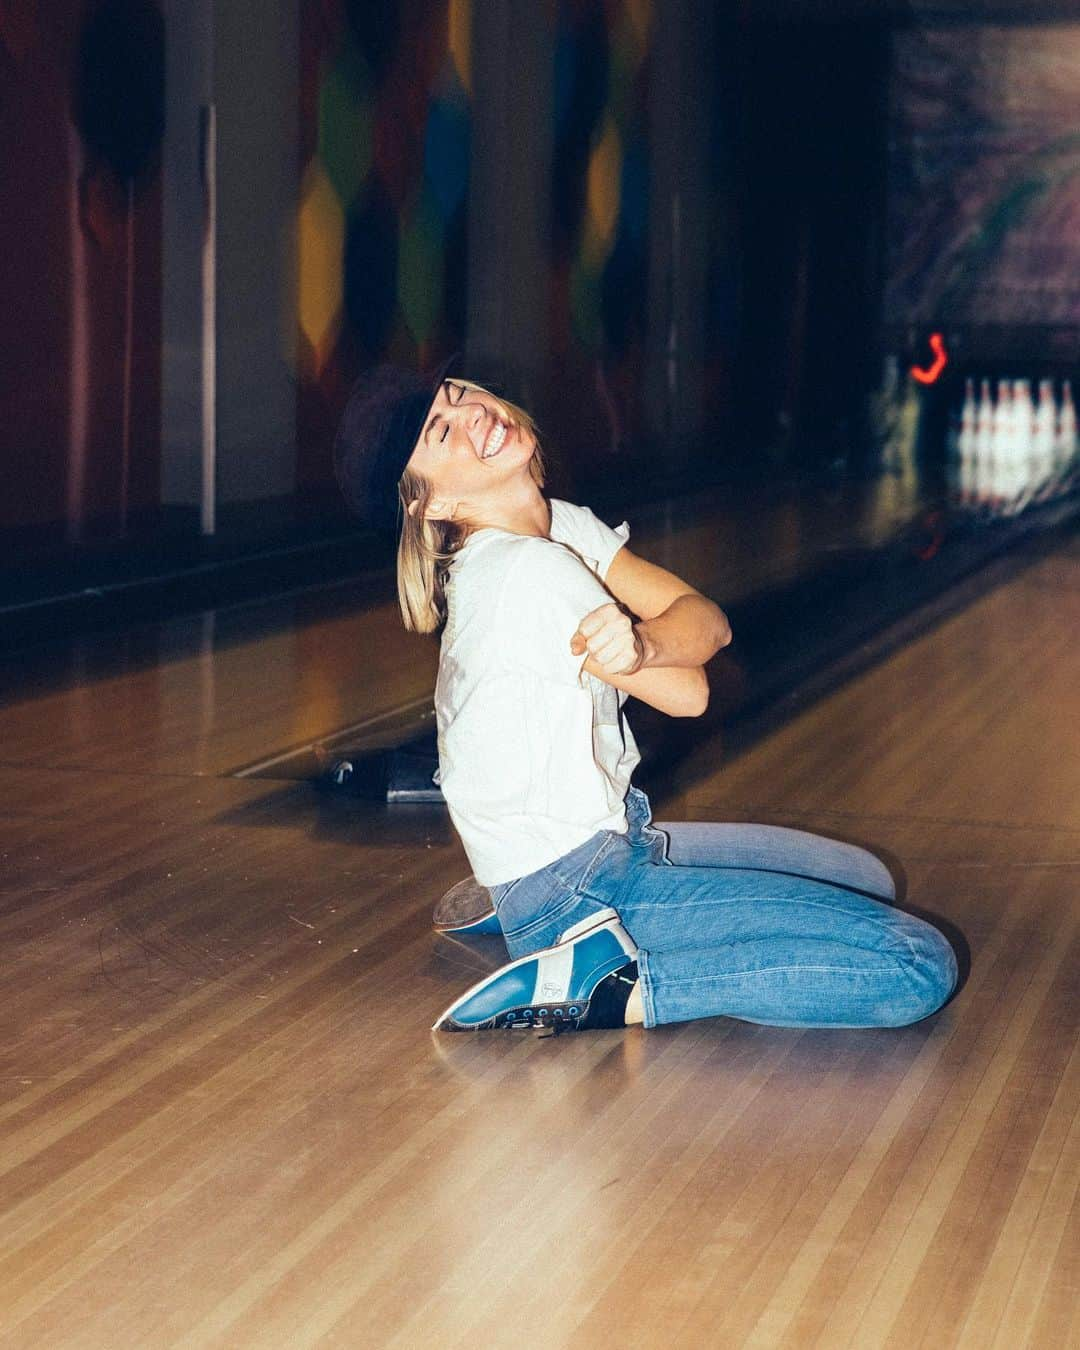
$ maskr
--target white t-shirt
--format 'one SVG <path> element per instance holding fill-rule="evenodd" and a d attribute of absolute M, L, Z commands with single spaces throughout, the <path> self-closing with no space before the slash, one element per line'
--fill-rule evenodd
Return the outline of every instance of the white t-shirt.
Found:
<path fill-rule="evenodd" d="M 584 657 L 572 655 L 569 643 L 582 617 L 612 599 L 601 583 L 616 552 L 630 537 L 626 523 L 613 531 L 587 509 L 553 499 L 551 538 L 522 536 L 495 529 L 476 531 L 453 560 L 447 586 L 448 620 L 443 633 L 435 700 L 442 790 L 478 882 L 490 886 L 524 876 L 556 860 L 604 828 L 623 833 L 627 829 L 624 798 L 640 753 L 621 711 L 625 695 L 583 671 Z"/>

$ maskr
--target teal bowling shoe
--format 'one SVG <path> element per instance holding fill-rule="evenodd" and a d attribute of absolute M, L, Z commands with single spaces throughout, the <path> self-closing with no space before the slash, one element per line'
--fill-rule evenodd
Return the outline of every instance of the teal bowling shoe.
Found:
<path fill-rule="evenodd" d="M 436 1021 L 432 1030 L 469 1031 L 500 1028 L 523 1029 L 549 1026 L 557 1032 L 622 1025 L 626 1000 L 637 978 L 636 948 L 614 909 L 604 909 L 568 929 L 554 946 L 506 964 L 481 980 L 454 1002 Z"/>

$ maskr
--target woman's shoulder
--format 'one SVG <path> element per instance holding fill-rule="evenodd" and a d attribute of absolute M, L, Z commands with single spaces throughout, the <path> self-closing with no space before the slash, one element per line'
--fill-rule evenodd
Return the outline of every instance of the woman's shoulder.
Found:
<path fill-rule="evenodd" d="M 550 502 L 551 510 L 551 539 L 570 547 L 601 579 L 605 577 L 615 554 L 628 541 L 630 532 L 628 524 L 624 521 L 614 528 L 606 524 L 588 507 L 552 498 Z"/>
<path fill-rule="evenodd" d="M 485 529 L 474 534 L 455 557 L 451 569 L 454 582 L 465 580 L 469 586 L 481 586 L 488 590 L 502 590 L 521 570 L 529 571 L 559 563 L 554 559 L 567 552 L 559 542 L 547 537 L 517 534 L 499 529 Z"/>
<path fill-rule="evenodd" d="M 470 534 L 464 545 L 454 556 L 454 565 L 459 566 L 480 562 L 483 558 L 485 570 L 489 569 L 492 563 L 496 561 L 503 563 L 526 552 L 531 544 L 550 545 L 552 540 L 541 536 L 525 535 L 494 527 L 485 527 Z M 472 570 L 480 571 L 478 566 Z"/>
<path fill-rule="evenodd" d="M 575 621 L 608 598 L 594 573 L 569 547 L 547 537 L 494 532 L 479 536 L 459 556 L 459 566 L 454 567 L 449 592 L 450 632 L 460 636 L 467 630 L 475 633 L 478 623 L 485 631 L 492 628 L 536 638 L 547 623 L 565 612 L 573 615 Z"/>
<path fill-rule="evenodd" d="M 571 545 L 555 537 L 517 534 L 495 529 L 478 532 L 456 557 L 454 570 L 458 577 L 468 577 L 470 582 L 504 590 L 525 583 L 542 573 L 555 577 L 584 570 L 581 559 Z"/>
<path fill-rule="evenodd" d="M 557 530 L 572 530 L 601 523 L 596 515 L 590 507 L 553 497 L 548 500 L 551 511 L 552 535 L 554 536 Z"/>
<path fill-rule="evenodd" d="M 532 572 L 540 569 L 559 571 L 568 565 L 576 567 L 581 565 L 560 539 L 545 536 L 508 534 L 502 534 L 490 555 L 492 562 L 497 562 L 504 579 L 511 580 L 517 572 Z"/>

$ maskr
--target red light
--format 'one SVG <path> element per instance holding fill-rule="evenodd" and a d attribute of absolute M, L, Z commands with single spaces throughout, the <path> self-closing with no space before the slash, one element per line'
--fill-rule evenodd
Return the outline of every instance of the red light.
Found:
<path fill-rule="evenodd" d="M 936 556 L 945 540 L 946 534 L 944 515 L 940 510 L 932 510 L 916 523 L 916 538 L 912 545 L 912 553 L 921 561 L 930 561 Z"/>
<path fill-rule="evenodd" d="M 947 363 L 948 358 L 945 349 L 942 335 L 938 332 L 929 336 L 929 344 L 934 356 L 934 360 L 930 366 L 925 369 L 917 366 L 911 366 L 910 373 L 913 378 L 924 385 L 931 385 L 939 378 Z"/>

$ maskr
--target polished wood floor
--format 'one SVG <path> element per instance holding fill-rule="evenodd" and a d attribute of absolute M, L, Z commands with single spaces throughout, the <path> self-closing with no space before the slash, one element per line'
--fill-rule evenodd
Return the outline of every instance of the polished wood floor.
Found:
<path fill-rule="evenodd" d="M 430 1020 L 497 952 L 435 938 L 428 924 L 433 899 L 466 868 L 440 808 L 384 808 L 326 795 L 264 766 L 295 747 L 421 704 L 430 687 L 432 652 L 402 641 L 387 609 L 304 611 L 290 625 L 222 614 L 102 643 L 60 668 L 28 661 L 0 707 L 0 1346 L 126 1350 L 163 1347 L 856 1347 L 1080 1347 L 1080 545 L 1073 542 L 999 586 L 735 757 L 711 739 L 682 764 L 657 815 L 789 823 L 869 844 L 895 867 L 906 904 L 937 917 L 971 958 L 965 988 L 939 1016 L 902 1031 L 797 1032 L 723 1020 L 565 1038 L 431 1036 Z"/>

